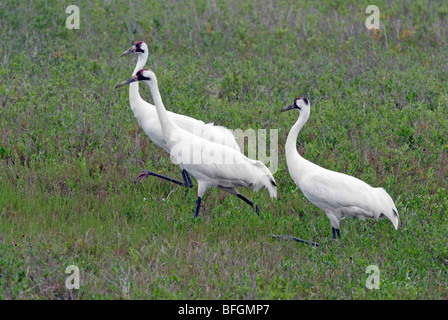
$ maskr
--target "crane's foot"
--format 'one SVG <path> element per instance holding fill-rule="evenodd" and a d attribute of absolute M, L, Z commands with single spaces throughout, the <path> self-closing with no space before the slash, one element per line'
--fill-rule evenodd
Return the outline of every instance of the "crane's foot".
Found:
<path fill-rule="evenodd" d="M 236 196 L 241 199 L 245 202 L 250 205 L 260 218 L 262 219 L 261 214 L 260 216 L 260 211 L 257 204 L 254 203 L 242 195 L 238 193 L 237 192 Z"/>
<path fill-rule="evenodd" d="M 257 214 L 260 219 L 263 220 L 263 217 L 261 216 L 259 208 L 257 204 L 254 204 L 253 209 L 254 207 L 254 210 Z"/>
<path fill-rule="evenodd" d="M 145 171 L 140 172 L 137 176 L 134 181 L 134 183 L 141 183 L 141 182 L 143 179 L 148 177 L 152 175 L 152 172 L 147 170 L 143 170 Z"/>
<path fill-rule="evenodd" d="M 332 240 L 332 244 L 337 242 L 338 243 L 343 247 L 345 247 L 341 239 L 340 230 L 333 227 L 332 228 L 332 236 L 333 236 Z M 336 236 L 337 234 L 337 238 Z"/>
<path fill-rule="evenodd" d="M 270 237 L 274 238 L 278 238 L 284 240 L 293 240 L 297 242 L 309 244 L 316 247 L 321 246 L 319 243 L 317 243 L 301 239 L 296 237 L 284 235 L 270 235 Z"/>
<path fill-rule="evenodd" d="M 196 219 L 198 216 L 200 208 L 202 198 L 200 197 L 198 197 L 196 204 L 195 214 L 194 215 L 193 219 Z"/>

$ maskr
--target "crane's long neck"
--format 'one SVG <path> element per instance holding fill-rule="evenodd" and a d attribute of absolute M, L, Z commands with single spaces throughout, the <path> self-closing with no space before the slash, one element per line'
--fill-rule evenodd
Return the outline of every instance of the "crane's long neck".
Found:
<path fill-rule="evenodd" d="M 134 82 L 129 85 L 129 98 L 131 103 L 131 107 L 133 110 L 139 106 L 138 101 L 143 100 L 140 95 L 139 92 L 139 86 L 138 81 Z M 141 69 L 143 69 L 147 61 L 148 57 L 148 52 L 143 52 L 145 53 L 139 53 L 138 56 L 138 60 L 135 68 L 132 75 L 134 75 Z"/>
<path fill-rule="evenodd" d="M 300 115 L 298 119 L 291 129 L 288 135 L 285 147 L 286 158 L 288 164 L 288 168 L 295 168 L 295 172 L 301 176 L 304 170 L 305 170 L 309 163 L 307 160 L 300 156 L 297 150 L 296 145 L 298 135 L 301 130 L 307 121 L 309 117 L 309 109 L 301 111 Z"/>
<path fill-rule="evenodd" d="M 154 78 L 150 81 L 146 81 L 147 84 L 151 92 L 153 99 L 154 104 L 156 108 L 158 117 L 161 124 L 162 130 L 165 137 L 167 144 L 172 132 L 176 127 L 176 126 L 170 118 L 168 112 L 164 106 L 159 90 L 157 83 L 157 79 Z"/>

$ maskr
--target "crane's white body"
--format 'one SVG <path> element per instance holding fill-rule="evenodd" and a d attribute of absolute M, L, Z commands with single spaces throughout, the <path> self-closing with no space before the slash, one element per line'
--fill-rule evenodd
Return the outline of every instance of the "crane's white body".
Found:
<path fill-rule="evenodd" d="M 207 189 L 211 187 L 217 187 L 233 194 L 239 195 L 235 188 L 240 187 L 251 187 L 255 190 L 265 187 L 269 192 L 271 197 L 277 197 L 277 191 L 274 178 L 269 170 L 262 162 L 250 159 L 243 155 L 240 151 L 225 145 L 219 144 L 202 138 L 191 133 L 175 123 L 170 115 L 165 108 L 160 95 L 155 74 L 148 69 L 144 73 L 150 77 L 150 81 L 145 81 L 150 89 L 159 118 L 164 138 L 170 151 L 171 157 L 175 159 L 179 166 L 195 177 L 198 182 L 198 195 L 201 199 Z M 214 157 L 217 155 L 222 155 L 222 157 Z"/>
<path fill-rule="evenodd" d="M 168 152 L 170 151 L 164 137 L 161 126 L 155 106 L 143 100 L 139 93 L 139 85 L 137 81 L 129 84 L 129 100 L 131 109 L 137 119 L 139 124 L 148 137 L 158 146 Z M 177 126 L 189 132 L 220 144 L 226 145 L 240 152 L 240 148 L 232 132 L 228 129 L 221 126 L 217 126 L 212 123 L 205 124 L 203 121 L 168 111 L 168 115 Z M 148 57 L 148 48 L 143 41 L 142 46 L 144 53 L 138 53 L 138 61 L 133 73 L 134 76 L 138 71 L 143 68 L 147 61 Z"/>
<path fill-rule="evenodd" d="M 338 230 L 340 221 L 346 217 L 350 217 L 363 219 L 370 218 L 377 220 L 382 217 L 386 217 L 390 219 L 396 229 L 398 229 L 399 219 L 397 210 L 392 199 L 386 191 L 382 188 L 374 188 L 362 181 L 354 177 L 323 168 L 301 157 L 296 148 L 296 143 L 298 134 L 308 119 L 310 114 L 310 107 L 302 101 L 301 103 L 296 100 L 295 103 L 300 103 L 301 109 L 299 118 L 289 133 L 285 147 L 287 164 L 290 175 L 307 199 L 322 210 L 330 220 L 332 227 Z"/>

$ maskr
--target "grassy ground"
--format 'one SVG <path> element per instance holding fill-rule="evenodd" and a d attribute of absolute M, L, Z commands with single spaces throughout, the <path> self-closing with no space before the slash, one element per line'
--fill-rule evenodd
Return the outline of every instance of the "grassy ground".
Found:
<path fill-rule="evenodd" d="M 65 8 L 73 2 L 5 0 L 0 5 L 0 299 L 208 299 L 448 299 L 448 166 L 448 57 L 448 4 L 444 1 L 374 1 L 381 11 L 383 30 L 373 33 L 365 29 L 365 9 L 372 1 L 283 1 L 132 1 L 76 1 L 81 13 L 80 30 L 67 30 Z M 279 129 L 279 169 L 275 174 L 280 198 L 270 201 L 267 191 L 241 190 L 259 204 L 264 220 L 260 220 L 247 205 L 219 190 L 207 193 L 199 220 L 192 220 L 196 197 L 196 187 L 186 197 L 183 189 L 157 179 L 148 179 L 138 186 L 132 180 L 143 169 L 153 169 L 180 179 L 180 169 L 144 135 L 129 107 L 127 89 L 114 91 L 114 86 L 129 77 L 135 65 L 136 57 L 117 58 L 134 40 L 146 40 L 152 52 L 147 66 L 155 70 L 166 107 L 173 111 L 236 129 Z M 376 221 L 344 220 L 341 224 L 343 244 L 332 245 L 330 223 L 323 213 L 304 198 L 289 176 L 284 155 L 284 141 L 298 113 L 278 113 L 297 96 L 305 96 L 311 100 L 311 118 L 300 135 L 297 148 L 304 157 L 324 167 L 353 175 L 375 186 L 383 186 L 394 199 L 402 220 L 397 232 L 388 220 Z M 74 263 L 81 270 L 81 288 L 71 294 L 65 287 L 65 268 Z M 321 248 L 270 239 L 268 234 L 288 234 L 323 243 Z M 379 266 L 381 285 L 379 291 L 365 288 L 368 265 Z M 145 87 L 140 88 L 145 100 L 152 101 Z"/>

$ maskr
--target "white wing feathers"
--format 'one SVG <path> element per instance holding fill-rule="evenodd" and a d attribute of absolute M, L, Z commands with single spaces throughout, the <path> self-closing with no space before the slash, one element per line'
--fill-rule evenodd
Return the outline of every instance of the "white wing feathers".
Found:
<path fill-rule="evenodd" d="M 377 198 L 375 189 L 366 183 L 354 177 L 344 174 L 324 169 L 326 174 L 319 173 L 311 175 L 307 175 L 303 180 L 304 187 L 302 189 L 306 197 L 313 203 L 324 211 L 333 212 L 345 208 L 351 211 L 358 209 L 363 212 L 367 212 L 373 216 L 373 213 L 376 209 Z"/>
<path fill-rule="evenodd" d="M 228 146 L 237 151 L 241 151 L 233 133 L 228 129 L 224 127 L 215 125 L 211 123 L 206 124 L 202 121 L 183 115 L 168 111 L 169 116 L 177 126 L 195 135 L 202 137 L 207 140 Z M 148 136 L 156 145 L 169 152 L 169 150 L 164 138 L 160 122 L 158 118 L 156 107 L 142 99 L 131 101 L 131 108 L 141 127 Z M 137 106 L 134 104 L 140 104 Z"/>

